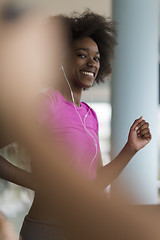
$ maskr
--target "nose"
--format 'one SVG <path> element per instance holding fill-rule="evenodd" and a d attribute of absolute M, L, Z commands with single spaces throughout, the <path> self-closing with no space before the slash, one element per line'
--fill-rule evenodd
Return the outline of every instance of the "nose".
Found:
<path fill-rule="evenodd" d="M 91 56 L 89 59 L 88 57 L 87 66 L 91 67 L 95 67 L 96 64 L 93 58 Z"/>

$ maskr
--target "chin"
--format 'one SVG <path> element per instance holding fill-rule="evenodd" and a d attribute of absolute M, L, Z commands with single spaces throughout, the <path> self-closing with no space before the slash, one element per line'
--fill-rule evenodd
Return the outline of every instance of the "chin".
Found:
<path fill-rule="evenodd" d="M 84 83 L 84 80 L 82 84 L 83 88 L 87 89 L 88 87 L 88 89 L 92 87 L 94 84 L 94 80 L 92 81 L 85 81 Z"/>
<path fill-rule="evenodd" d="M 85 89 L 89 89 L 94 85 L 83 85 L 82 88 Z"/>

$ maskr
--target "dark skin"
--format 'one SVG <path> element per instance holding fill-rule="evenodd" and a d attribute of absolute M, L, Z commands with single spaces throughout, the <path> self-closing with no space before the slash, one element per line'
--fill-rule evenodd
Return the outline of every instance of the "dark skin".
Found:
<path fill-rule="evenodd" d="M 68 79 L 70 83 L 73 92 L 76 106 L 79 106 L 83 89 L 92 87 L 93 84 L 98 74 L 100 67 L 100 55 L 99 50 L 97 44 L 90 38 L 86 37 L 75 40 L 72 51 L 71 60 L 71 68 L 66 70 Z M 124 147 L 118 156 L 105 166 L 102 165 L 102 160 L 101 153 L 99 153 L 97 168 L 97 177 L 94 181 L 101 189 L 105 189 L 122 171 L 136 153 L 150 142 L 151 136 L 149 125 L 141 116 L 133 124 L 130 129 L 128 140 Z M 0 177 L 13 182 L 22 186 L 27 187 L 33 189 L 35 188 L 34 181 L 32 182 L 32 178 L 25 175 L 25 170 L 23 175 L 23 170 L 15 169 L 11 163 L 9 167 L 8 163 L 2 158 L 0 160 L 3 164 L 0 171 Z M 41 220 L 49 220 L 53 216 L 50 216 L 50 210 L 46 208 L 46 203 L 36 192 L 34 202 L 29 213 L 30 218 Z M 62 73 L 61 85 L 57 87 L 58 89 L 67 101 L 72 102 L 70 91 Z M 5 168 L 10 169 L 10 177 L 7 172 L 3 171 Z M 15 178 L 14 176 L 19 176 L 19 178 Z"/>
<path fill-rule="evenodd" d="M 70 75 L 70 84 L 71 82 L 73 92 L 78 91 L 76 92 L 82 93 L 82 89 L 84 88 L 88 88 L 92 87 L 93 83 L 95 80 L 98 74 L 98 72 L 100 68 L 100 55 L 97 44 L 91 39 L 89 38 L 82 38 L 76 40 L 73 46 L 72 61 L 72 67 Z"/>
<path fill-rule="evenodd" d="M 65 71 L 73 92 L 76 105 L 79 106 L 83 89 L 84 88 L 88 88 L 92 87 L 93 83 L 97 77 L 100 66 L 100 54 L 97 45 L 92 39 L 88 38 L 80 38 L 75 41 L 73 45 L 70 57 L 68 57 L 66 62 L 68 62 L 68 58 L 70 59 L 69 64 L 69 65 L 65 66 Z M 63 73 L 62 74 L 62 80 L 57 88 L 68 101 L 72 102 L 71 94 L 65 79 Z M 91 75 L 85 75 L 86 72 Z"/>

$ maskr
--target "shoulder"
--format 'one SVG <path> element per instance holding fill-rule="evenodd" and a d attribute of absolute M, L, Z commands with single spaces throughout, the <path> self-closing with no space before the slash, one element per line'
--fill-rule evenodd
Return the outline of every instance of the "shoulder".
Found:
<path fill-rule="evenodd" d="M 42 102 L 50 104 L 53 104 L 57 102 L 58 100 L 58 96 L 57 91 L 51 88 L 46 88 L 48 89 L 45 89 L 38 94 L 37 98 L 42 104 Z"/>
<path fill-rule="evenodd" d="M 52 116 L 56 111 L 60 101 L 58 94 L 56 90 L 49 88 L 51 89 L 46 89 L 37 94 L 36 98 L 36 102 L 35 113 L 36 117 L 41 124 L 43 122 Z"/>
<path fill-rule="evenodd" d="M 90 112 L 97 121 L 99 121 L 97 119 L 97 115 L 93 108 L 88 105 L 87 103 L 83 102 L 82 102 L 84 106 L 85 106 L 88 111 L 90 111 Z"/>

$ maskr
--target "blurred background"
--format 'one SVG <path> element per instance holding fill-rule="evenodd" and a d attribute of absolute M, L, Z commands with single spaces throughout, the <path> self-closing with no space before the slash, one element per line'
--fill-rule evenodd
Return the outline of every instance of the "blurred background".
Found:
<path fill-rule="evenodd" d="M 119 45 L 117 46 L 113 63 L 113 73 L 104 83 L 94 87 L 88 91 L 84 91 L 83 97 L 83 101 L 87 102 L 96 112 L 99 120 L 99 133 L 102 155 L 104 164 L 107 164 L 117 154 L 127 141 L 129 129 L 134 120 L 142 115 L 145 120 L 149 121 L 151 130 L 153 137 L 152 143 L 147 146 L 144 150 L 140 151 L 113 185 L 113 188 L 119 184 L 118 180 L 122 181 L 129 192 L 135 196 L 135 204 L 158 204 L 160 191 L 160 94 L 159 83 L 160 79 L 159 75 L 160 67 L 160 16 L 159 12 L 160 8 L 160 0 L 128 0 L 95 0 L 89 1 L 83 0 L 79 1 L 69 0 L 68 1 L 54 0 L 53 3 L 45 1 L 49 9 L 49 14 L 68 14 L 74 11 L 81 12 L 87 8 L 112 18 L 117 21 L 118 33 L 118 41 Z M 0 209 L 13 223 L 18 233 L 23 220 L 33 200 L 33 192 L 27 189 L 18 186 L 0 179 Z M 25 169 L 29 169 L 29 164 L 27 154 L 24 150 L 15 143 L 1 150 L 1 154 L 9 161 L 18 166 Z"/>

